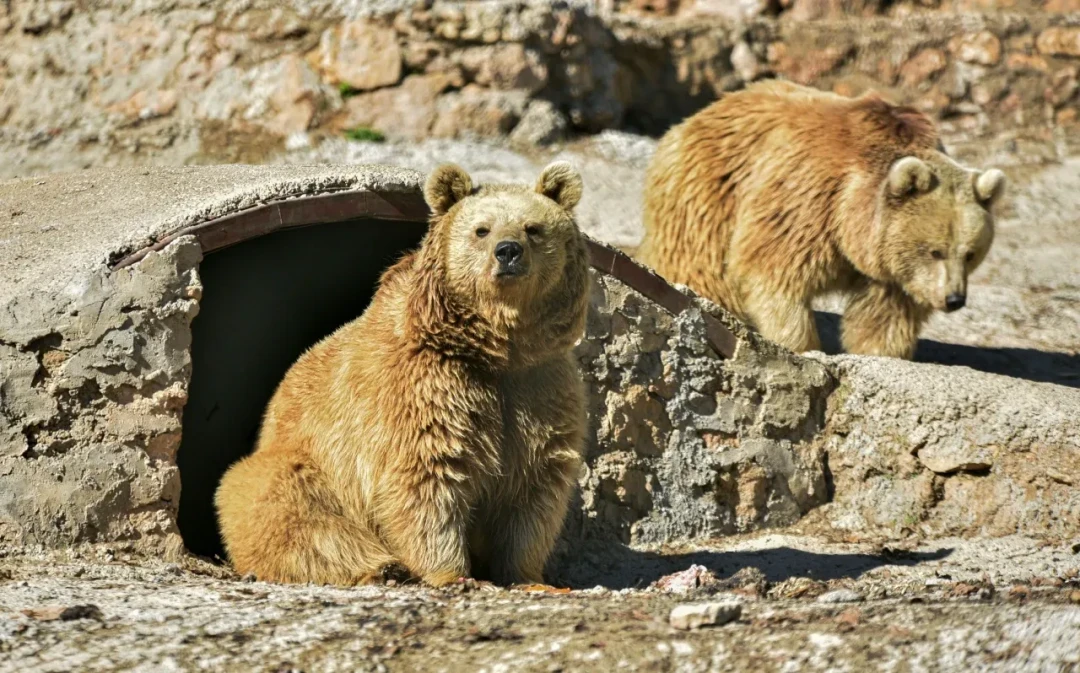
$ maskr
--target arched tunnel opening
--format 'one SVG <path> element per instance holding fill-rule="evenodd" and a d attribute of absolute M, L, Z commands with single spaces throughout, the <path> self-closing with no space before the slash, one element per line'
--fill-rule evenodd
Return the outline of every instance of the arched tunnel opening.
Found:
<path fill-rule="evenodd" d="M 306 349 L 365 311 L 383 271 L 404 253 L 418 245 L 426 229 L 426 223 L 372 219 L 356 219 L 276 231 L 207 253 L 199 268 L 204 291 L 199 313 L 192 323 L 192 376 L 182 422 L 182 440 L 177 456 L 182 486 L 177 523 L 188 550 L 209 557 L 224 557 L 213 501 L 215 490 L 228 467 L 253 449 L 264 410 L 285 372 Z"/>

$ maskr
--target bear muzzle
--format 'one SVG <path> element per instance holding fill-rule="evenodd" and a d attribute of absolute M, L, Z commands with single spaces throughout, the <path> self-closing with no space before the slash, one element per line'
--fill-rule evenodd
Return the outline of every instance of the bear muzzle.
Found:
<path fill-rule="evenodd" d="M 953 312 L 964 307 L 966 303 L 966 295 L 959 293 L 950 293 L 945 300 L 945 310 L 948 312 Z"/>
<path fill-rule="evenodd" d="M 498 264 L 496 276 L 500 278 L 523 276 L 527 269 L 524 260 L 524 247 L 516 241 L 505 240 L 498 243 L 494 249 L 494 256 Z"/>

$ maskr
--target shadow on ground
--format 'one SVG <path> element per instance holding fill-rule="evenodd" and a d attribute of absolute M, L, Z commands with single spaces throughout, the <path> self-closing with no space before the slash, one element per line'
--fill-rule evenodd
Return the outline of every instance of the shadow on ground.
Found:
<path fill-rule="evenodd" d="M 919 342 L 915 361 L 946 365 L 963 366 L 980 371 L 1040 382 L 1051 383 L 1080 389 L 1080 355 L 1074 355 L 1023 348 L 987 348 L 947 343 L 924 339 Z M 839 335 L 840 315 L 828 312 L 814 312 L 824 351 L 830 354 L 842 353 Z"/>
<path fill-rule="evenodd" d="M 952 548 L 926 552 L 906 552 L 895 554 L 836 554 L 811 552 L 785 547 L 753 551 L 701 551 L 677 554 L 664 554 L 636 550 L 620 545 L 606 545 L 593 553 L 576 551 L 573 558 L 566 558 L 563 567 L 557 567 L 551 575 L 562 585 L 577 589 L 589 588 L 599 585 L 610 589 L 643 588 L 667 575 L 684 570 L 695 564 L 706 567 L 723 580 L 746 568 L 757 568 L 767 582 L 775 584 L 798 576 L 823 581 L 857 578 L 867 571 L 884 566 L 912 566 L 945 558 L 952 553 Z"/>

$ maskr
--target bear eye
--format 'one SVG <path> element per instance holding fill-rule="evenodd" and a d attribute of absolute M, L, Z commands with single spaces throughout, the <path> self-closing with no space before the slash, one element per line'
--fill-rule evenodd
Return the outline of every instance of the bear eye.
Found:
<path fill-rule="evenodd" d="M 528 225 L 525 229 L 527 235 L 531 237 L 537 237 L 542 233 L 542 229 L 537 225 Z"/>
<path fill-rule="evenodd" d="M 965 255 L 965 259 L 968 263 L 969 262 L 973 261 L 975 254 L 974 252 L 969 252 Z"/>
<path fill-rule="evenodd" d="M 943 260 L 945 256 L 943 252 L 939 250 L 933 250 L 931 253 L 931 257 L 936 260 Z"/>
<path fill-rule="evenodd" d="M 485 227 L 480 227 L 475 230 L 475 235 L 479 238 L 483 238 L 489 234 L 490 230 Z"/>

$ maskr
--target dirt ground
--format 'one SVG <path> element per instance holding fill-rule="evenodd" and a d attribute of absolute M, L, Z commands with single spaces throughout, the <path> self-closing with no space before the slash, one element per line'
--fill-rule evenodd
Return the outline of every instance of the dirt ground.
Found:
<path fill-rule="evenodd" d="M 191 558 L 181 563 L 149 562 L 109 552 L 55 555 L 7 552 L 0 560 L 0 670 L 33 673 L 69 671 L 536 671 L 637 670 L 660 671 L 865 671 L 1080 671 L 1080 543 L 1044 544 L 1021 538 L 993 540 L 944 540 L 922 547 L 895 548 L 845 544 L 782 534 L 724 539 L 715 546 L 664 550 L 653 562 L 635 561 L 612 574 L 622 585 L 636 580 L 637 588 L 612 589 L 601 586 L 558 593 L 536 587 L 509 590 L 468 583 L 441 590 L 410 586 L 343 588 L 275 585 L 236 578 L 223 569 Z M 670 610 L 683 602 L 737 601 L 742 614 L 729 624 L 680 631 L 669 624 Z M 681 568 L 665 589 L 647 584 L 662 571 Z"/>

